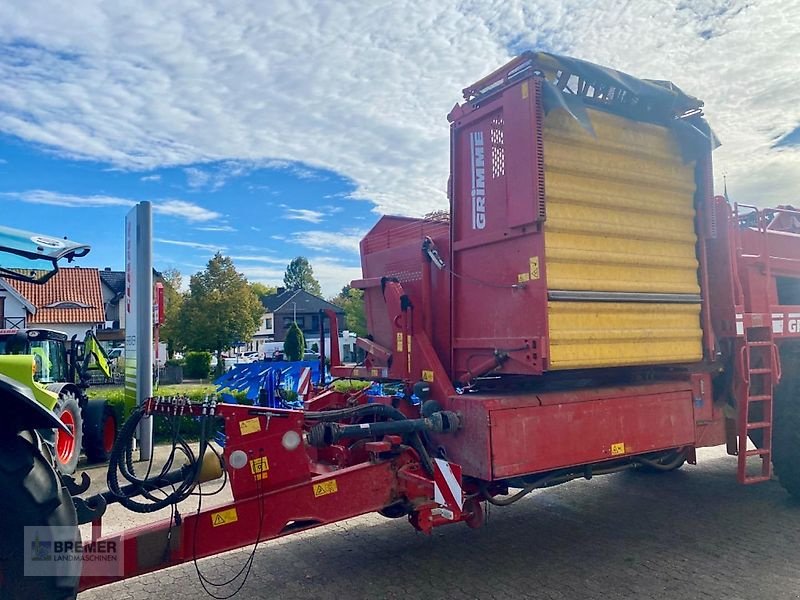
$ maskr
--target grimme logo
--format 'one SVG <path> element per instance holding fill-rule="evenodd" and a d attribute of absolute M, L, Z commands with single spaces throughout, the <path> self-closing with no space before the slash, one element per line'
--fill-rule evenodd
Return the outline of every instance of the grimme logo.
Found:
<path fill-rule="evenodd" d="M 485 198 L 485 163 L 484 138 L 482 130 L 470 133 L 471 165 L 472 185 L 471 189 L 472 211 L 472 228 L 478 230 L 484 229 L 486 225 Z"/>

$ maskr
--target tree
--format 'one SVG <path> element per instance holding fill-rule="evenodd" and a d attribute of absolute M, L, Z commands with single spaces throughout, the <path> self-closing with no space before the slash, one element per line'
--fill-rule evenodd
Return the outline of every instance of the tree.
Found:
<path fill-rule="evenodd" d="M 264 297 L 269 296 L 275 294 L 277 288 L 258 282 L 251 282 L 250 286 L 254 293 L 258 296 L 259 300 L 263 300 Z"/>
<path fill-rule="evenodd" d="M 263 307 L 257 296 L 243 274 L 238 272 L 230 258 L 217 253 L 209 261 L 205 270 L 191 276 L 188 295 L 183 302 L 179 317 L 181 337 L 186 347 L 197 350 L 205 350 L 217 353 L 218 367 L 223 364 L 221 352 L 239 342 L 248 341 L 257 330 L 263 313 Z"/>
<path fill-rule="evenodd" d="M 166 343 L 169 358 L 173 355 L 176 350 L 182 349 L 180 330 L 180 314 L 184 299 L 184 295 L 181 291 L 182 283 L 182 274 L 175 268 L 163 271 L 162 278 L 164 289 L 164 321 L 160 326 L 159 336 Z"/>
<path fill-rule="evenodd" d="M 319 283 L 314 276 L 312 268 L 307 258 L 299 256 L 291 261 L 287 267 L 284 277 L 284 284 L 287 290 L 304 290 L 316 296 L 321 296 L 321 288 Z"/>
<path fill-rule="evenodd" d="M 284 355 L 286 360 L 291 361 L 297 361 L 302 360 L 305 350 L 305 342 L 303 334 L 297 324 L 293 322 L 288 329 L 284 343 Z"/>
<path fill-rule="evenodd" d="M 345 321 L 344 325 L 346 329 L 353 332 L 362 337 L 367 335 L 366 319 L 364 301 L 364 294 L 363 290 L 353 288 L 348 285 L 343 287 L 341 293 L 330 300 L 330 302 L 344 309 L 345 315 Z"/>

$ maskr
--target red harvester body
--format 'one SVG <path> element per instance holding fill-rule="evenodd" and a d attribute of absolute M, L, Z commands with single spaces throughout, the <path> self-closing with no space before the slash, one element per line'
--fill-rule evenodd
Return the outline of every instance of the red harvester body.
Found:
<path fill-rule="evenodd" d="M 301 412 L 214 404 L 184 407 L 174 401 L 150 401 L 151 414 L 212 413 L 224 419 L 226 465 L 234 503 L 123 534 L 125 569 L 116 577 L 83 577 L 84 588 L 376 510 L 387 516 L 406 516 L 420 530 L 458 521 L 480 525 L 482 501 L 505 504 L 536 488 L 633 467 L 667 470 L 695 460 L 695 448 L 724 444 L 738 457 L 738 478 L 743 484 L 769 480 L 772 462 L 779 463 L 780 421 L 773 420 L 773 395 L 800 331 L 800 214 L 790 208 L 760 209 L 732 205 L 712 192 L 711 154 L 715 137 L 702 119 L 701 104 L 669 83 L 641 80 L 584 62 L 540 53 L 527 53 L 465 90 L 465 102 L 451 111 L 450 218 L 382 217 L 361 243 L 363 278 L 352 285 L 364 290 L 370 338 L 358 342 L 367 357 L 358 365 L 331 364 L 334 377 L 371 379 L 395 391 L 343 393 L 321 388 Z M 501 497 L 517 487 L 520 496 Z"/>

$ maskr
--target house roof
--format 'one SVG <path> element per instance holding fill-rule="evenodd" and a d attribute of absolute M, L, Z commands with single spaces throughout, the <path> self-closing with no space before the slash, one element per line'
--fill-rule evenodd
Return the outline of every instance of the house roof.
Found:
<path fill-rule="evenodd" d="M 262 304 L 268 312 L 276 313 L 293 312 L 296 304 L 296 310 L 303 313 L 318 312 L 324 309 L 331 309 L 340 314 L 344 313 L 342 308 L 331 303 L 304 290 L 288 290 L 280 294 L 275 294 L 268 296 L 262 297 Z"/>
<path fill-rule="evenodd" d="M 36 284 L 20 281 L 3 279 L 4 286 L 13 289 L 36 309 L 28 318 L 28 322 L 34 324 L 100 323 L 105 320 L 100 278 L 98 269 L 74 267 L 76 268 L 62 268 L 49 280 L 44 284 Z"/>
<path fill-rule="evenodd" d="M 100 280 L 104 284 L 116 295 L 124 295 L 125 291 L 125 271 L 113 271 L 109 269 L 105 269 L 99 272 Z"/>

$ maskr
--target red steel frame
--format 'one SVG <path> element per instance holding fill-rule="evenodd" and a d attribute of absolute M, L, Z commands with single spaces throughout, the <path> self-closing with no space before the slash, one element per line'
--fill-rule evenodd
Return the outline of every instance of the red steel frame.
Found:
<path fill-rule="evenodd" d="M 426 383 L 439 408 L 459 414 L 462 426 L 456 433 L 432 435 L 432 444 L 451 465 L 461 491 L 453 501 L 442 501 L 432 473 L 426 472 L 421 456 L 397 436 L 356 444 L 313 448 L 302 442 L 309 428 L 302 412 L 224 405 L 213 408 L 225 424 L 227 466 L 236 452 L 248 457 L 241 469 L 228 468 L 234 502 L 183 517 L 179 524 L 166 521 L 123 532 L 124 570 L 116 577 L 82 579 L 81 590 L 403 503 L 412 524 L 422 531 L 457 521 L 480 525 L 479 491 L 491 482 L 500 493 L 511 479 L 573 467 L 598 465 L 681 448 L 694 463 L 694 448 L 728 443 L 730 453 L 739 453 L 740 482 L 760 481 L 769 474 L 769 449 L 756 453 L 767 465 L 759 478 L 749 477 L 745 470 L 748 454 L 742 447 L 753 424 L 770 431 L 772 389 L 781 376 L 777 342 L 800 337 L 800 298 L 793 304 L 780 304 L 776 277 L 800 278 L 800 237 L 793 225 L 800 213 L 790 209 L 753 210 L 753 226 L 743 226 L 740 211 L 712 193 L 710 155 L 697 161 L 697 238 L 705 358 L 698 364 L 624 370 L 625 380 L 605 383 L 596 370 L 572 374 L 594 382 L 581 388 L 535 386 L 547 371 L 546 257 L 541 232 L 546 213 L 543 194 L 540 82 L 534 74 L 512 81 L 508 74 L 520 64 L 516 60 L 464 91 L 468 101 L 452 111 L 451 223 L 384 216 L 361 243 L 363 279 L 352 283 L 365 291 L 370 338 L 357 342 L 367 354 L 364 364 L 349 366 L 332 359 L 332 375 L 404 383 L 408 394 L 398 405 L 393 398 L 322 391 L 306 403 L 314 411 L 374 402 L 391 403 L 408 417 L 419 417 L 419 409 L 407 400 L 415 383 Z M 488 141 L 501 117 L 504 129 L 506 183 L 503 191 L 487 181 L 486 194 L 505 197 L 505 214 L 476 234 L 468 232 L 470 179 L 463 150 L 480 127 Z M 722 371 L 728 371 L 739 411 L 734 419 L 716 397 Z M 531 257 L 538 257 L 538 273 L 519 287 L 498 284 L 532 268 Z M 750 423 L 746 407 L 759 400 L 771 408 L 763 423 Z M 474 394 L 470 387 L 476 375 L 512 375 Z M 767 350 L 760 369 L 751 362 L 759 347 Z M 173 408 L 150 401 L 151 412 L 168 412 Z M 756 391 L 754 376 L 770 376 Z M 432 248 L 446 264 L 433 266 Z M 493 90 L 484 97 L 475 95 L 486 87 Z"/>

